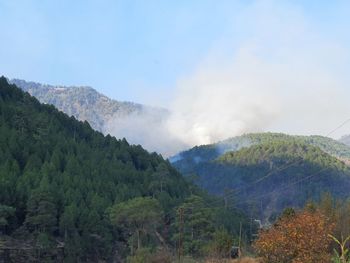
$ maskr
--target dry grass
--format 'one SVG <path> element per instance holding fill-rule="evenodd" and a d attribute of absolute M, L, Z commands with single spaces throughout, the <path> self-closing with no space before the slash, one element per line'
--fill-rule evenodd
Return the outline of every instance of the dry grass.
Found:
<path fill-rule="evenodd" d="M 231 261 L 231 263 L 261 263 L 262 261 L 258 259 L 254 258 L 246 257 L 243 258 Z"/>
<path fill-rule="evenodd" d="M 204 262 L 207 263 L 261 263 L 263 262 L 258 259 L 249 257 L 244 257 L 240 259 L 230 260 L 232 259 L 208 259 Z"/>

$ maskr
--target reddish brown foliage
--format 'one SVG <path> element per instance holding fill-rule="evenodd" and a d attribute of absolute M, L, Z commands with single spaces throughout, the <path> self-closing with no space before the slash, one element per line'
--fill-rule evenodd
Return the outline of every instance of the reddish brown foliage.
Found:
<path fill-rule="evenodd" d="M 304 211 L 294 215 L 282 217 L 272 228 L 262 231 L 254 245 L 257 252 L 266 262 L 273 263 L 278 263 L 282 262 L 287 263 L 304 263 L 308 262 L 313 263 L 329 263 L 330 259 L 329 246 L 331 242 L 330 238 L 327 236 L 334 230 L 334 224 L 330 222 L 330 220 L 318 211 Z"/>

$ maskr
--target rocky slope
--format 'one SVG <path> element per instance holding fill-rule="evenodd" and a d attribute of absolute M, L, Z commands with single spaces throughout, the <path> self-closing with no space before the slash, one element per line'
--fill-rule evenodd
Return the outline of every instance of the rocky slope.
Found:
<path fill-rule="evenodd" d="M 110 134 L 119 138 L 127 138 L 131 143 L 144 145 L 146 149 L 152 151 L 159 150 L 152 144 L 146 142 L 153 140 L 152 136 L 154 127 L 160 126 L 168 114 L 167 110 L 160 108 L 156 108 L 131 102 L 124 102 L 111 99 L 90 87 L 84 86 L 79 87 L 77 86 L 59 86 L 47 85 L 13 78 L 10 82 L 37 98 L 40 102 L 53 105 L 57 108 L 70 116 L 74 116 L 77 120 L 88 121 L 92 128 L 106 134 Z"/>

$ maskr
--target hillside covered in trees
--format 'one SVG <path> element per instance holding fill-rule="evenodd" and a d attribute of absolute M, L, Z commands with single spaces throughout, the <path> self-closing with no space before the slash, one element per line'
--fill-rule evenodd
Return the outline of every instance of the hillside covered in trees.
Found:
<path fill-rule="evenodd" d="M 154 127 L 161 127 L 170 113 L 165 109 L 157 107 L 153 107 L 137 103 L 121 101 L 112 99 L 100 93 L 91 87 L 87 86 L 68 86 L 50 85 L 17 79 L 12 79 L 8 81 L 35 97 L 42 103 L 53 105 L 59 110 L 65 113 L 69 116 L 73 116 L 78 120 L 83 121 L 87 121 L 93 129 L 101 132 L 105 135 L 109 134 L 119 138 L 126 137 L 128 141 L 134 144 L 142 144 L 143 148 L 153 151 L 158 151 L 167 147 L 163 145 L 154 145 L 152 141 L 158 141 L 156 136 L 154 136 Z"/>
<path fill-rule="evenodd" d="M 319 200 L 322 193 L 327 192 L 338 198 L 348 198 L 350 188 L 350 171 L 348 167 L 342 160 L 348 158 L 350 148 L 334 140 L 318 136 L 290 136 L 282 134 L 250 134 L 230 139 L 216 144 L 196 147 L 179 155 L 179 159 L 172 164 L 199 185 L 213 194 L 221 195 L 235 206 L 243 209 L 249 214 L 265 221 L 272 221 L 286 207 L 302 207 L 308 199 Z"/>
<path fill-rule="evenodd" d="M 149 153 L 140 146 L 129 145 L 125 139 L 121 140 L 94 131 L 87 122 L 79 122 L 73 117 L 69 117 L 52 106 L 40 104 L 37 100 L 13 85 L 9 85 L 5 77 L 0 77 L 0 255 L 7 262 L 95 262 L 102 260 L 109 262 L 119 262 L 127 257 L 150 257 L 155 253 L 166 250 L 162 255 L 172 257 L 175 250 L 180 248 L 184 255 L 198 256 L 211 251 L 218 253 L 223 250 L 217 249 L 217 233 L 226 238 L 229 247 L 239 232 L 239 223 L 243 222 L 243 238 L 249 239 L 248 227 L 244 216 L 236 210 L 224 208 L 220 201 L 212 198 L 184 179 L 169 163 L 156 153 Z"/>
<path fill-rule="evenodd" d="M 338 141 L 324 136 L 295 136 L 279 133 L 256 133 L 252 134 L 245 134 L 241 136 L 233 137 L 213 144 L 196 146 L 188 150 L 182 152 L 170 158 L 171 162 L 182 171 L 185 172 L 198 163 L 214 160 L 223 154 L 230 151 L 236 151 L 249 146 L 276 141 L 292 142 L 296 140 L 300 142 L 309 144 L 318 147 L 323 151 L 333 156 L 346 161 L 350 159 L 350 147 L 342 141 Z"/>

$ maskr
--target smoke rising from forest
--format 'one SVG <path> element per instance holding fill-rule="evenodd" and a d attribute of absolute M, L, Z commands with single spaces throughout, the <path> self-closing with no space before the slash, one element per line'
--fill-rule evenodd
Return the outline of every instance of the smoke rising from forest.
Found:
<path fill-rule="evenodd" d="M 289 4 L 271 1 L 257 1 L 236 19 L 230 22 L 235 33 L 244 25 L 247 33 L 244 38 L 232 40 L 230 36 L 224 37 L 215 43 L 206 57 L 188 74 L 179 78 L 175 90 L 175 96 L 169 108 L 170 114 L 161 121 L 152 122 L 148 119 L 142 120 L 150 130 L 133 135 L 135 128 L 129 129 L 129 137 L 140 141 L 148 150 L 157 150 L 167 156 L 192 146 L 211 143 L 248 132 L 275 131 L 297 134 L 317 134 L 324 135 L 349 117 L 350 106 L 346 99 L 349 94 L 347 87 L 349 80 L 346 73 L 346 64 L 348 60 L 348 51 L 342 45 L 340 40 L 328 36 L 329 32 L 318 30 L 299 9 Z M 343 135 L 348 131 L 342 130 Z"/>
<path fill-rule="evenodd" d="M 189 146 L 211 143 L 244 133 L 272 130 L 296 134 L 319 134 L 324 135 L 349 117 L 350 107 L 345 98 L 349 95 L 347 88 L 349 80 L 345 71 L 345 63 L 348 57 L 348 51 L 338 42 L 321 34 L 310 24 L 300 11 L 290 6 L 271 5 L 266 2 L 259 2 L 248 10 L 236 23 L 237 27 L 244 24 L 250 25 L 250 37 L 237 43 L 223 38 L 192 74 L 178 81 L 176 96 L 171 107 L 172 114 L 168 122 L 169 131 Z M 344 129 L 339 133 L 347 133 Z M 236 52 L 232 52 L 234 45 Z M 335 138 L 341 134 L 334 134 Z"/>

